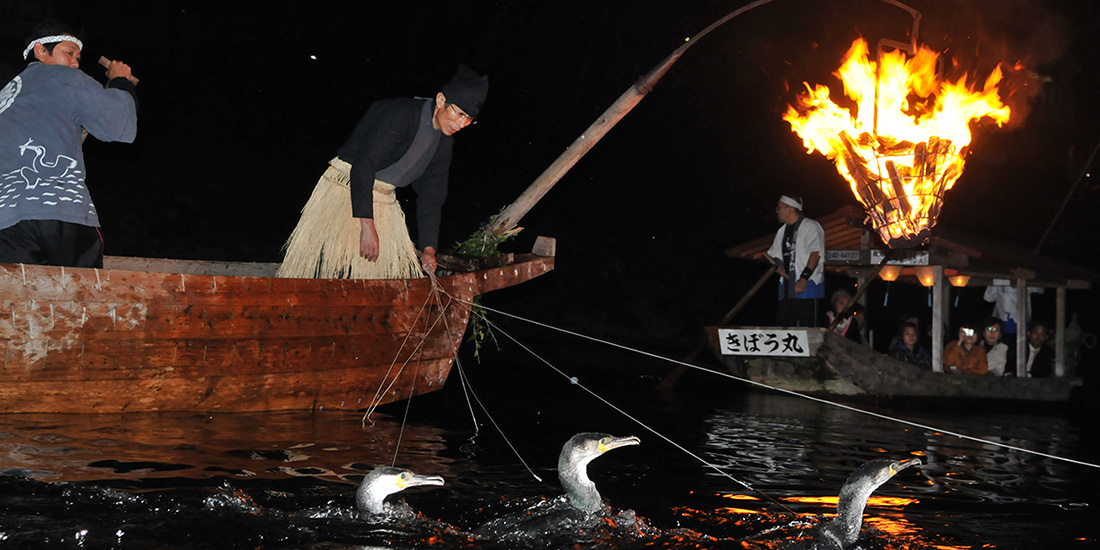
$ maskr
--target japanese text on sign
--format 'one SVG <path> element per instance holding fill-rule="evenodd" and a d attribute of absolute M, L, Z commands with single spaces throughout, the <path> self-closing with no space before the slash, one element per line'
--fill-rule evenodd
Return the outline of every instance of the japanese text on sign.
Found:
<path fill-rule="evenodd" d="M 808 334 L 806 330 L 770 329 L 725 329 L 720 328 L 717 333 L 723 355 L 795 356 L 809 356 Z"/>

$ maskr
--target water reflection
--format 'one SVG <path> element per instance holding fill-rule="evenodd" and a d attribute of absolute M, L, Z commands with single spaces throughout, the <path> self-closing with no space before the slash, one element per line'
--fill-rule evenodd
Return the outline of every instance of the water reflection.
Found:
<path fill-rule="evenodd" d="M 371 425 L 361 426 L 360 417 L 351 412 L 293 412 L 203 415 L 172 413 L 128 415 L 0 415 L 0 471 L 20 471 L 30 478 L 43 481 L 179 478 L 204 479 L 222 475 L 241 478 L 267 478 L 301 476 L 355 481 L 374 464 L 389 464 L 394 458 L 396 441 L 403 442 L 400 457 L 405 466 L 440 475 L 449 475 L 442 430 L 428 425 L 407 425 L 401 438 L 401 422 L 378 414 Z"/>
<path fill-rule="evenodd" d="M 726 396 L 709 404 L 695 395 L 656 405 L 646 397 L 624 391 L 611 399 L 651 424 L 669 426 L 662 433 L 767 496 L 745 489 L 673 447 L 581 402 L 571 405 L 579 412 L 562 424 L 548 421 L 526 430 L 521 422 L 507 431 L 542 482 L 536 481 L 495 433 L 471 438 L 468 426 L 453 427 L 465 406 L 437 400 L 426 417 L 404 423 L 398 418 L 376 413 L 373 425 L 362 426 L 359 414 L 338 411 L 208 415 L 0 415 L 0 461 L 2 506 L 0 541 L 80 541 L 85 548 L 132 547 L 182 548 L 205 547 L 356 548 L 512 548 L 502 542 L 477 538 L 469 533 L 496 514 L 562 493 L 554 469 L 559 449 L 574 428 L 640 432 L 643 445 L 592 463 L 590 474 L 617 512 L 634 514 L 650 528 L 643 535 L 582 538 L 575 548 L 777 548 L 805 538 L 807 530 L 836 514 L 836 494 L 854 468 L 871 459 L 920 457 L 925 467 L 907 469 L 878 489 L 868 505 L 861 548 L 1059 548 L 1087 547 L 1096 537 L 1095 491 L 1100 485 L 1093 470 L 947 434 L 957 431 L 1020 447 L 1072 455 L 1088 445 L 1078 426 L 1063 418 L 1020 415 L 897 413 L 946 431 L 918 428 L 786 396 L 754 394 Z M 446 478 L 445 487 L 413 489 L 396 495 L 421 513 L 418 520 L 400 526 L 358 516 L 354 503 L 355 485 L 371 467 L 393 463 L 396 452 L 398 466 Z M 552 410 L 533 397 L 521 402 L 502 391 L 514 421 L 522 422 L 525 405 L 537 410 Z M 769 496 L 798 513 L 791 516 L 771 502 Z"/>

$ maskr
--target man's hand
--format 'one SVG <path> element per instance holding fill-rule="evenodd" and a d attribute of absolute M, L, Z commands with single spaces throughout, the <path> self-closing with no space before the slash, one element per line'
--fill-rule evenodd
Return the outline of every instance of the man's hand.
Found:
<path fill-rule="evenodd" d="M 133 81 L 133 78 L 130 66 L 117 60 L 115 60 L 110 62 L 107 68 L 107 74 L 108 80 L 121 77 Z"/>
<path fill-rule="evenodd" d="M 425 271 L 430 274 L 434 274 L 437 266 L 435 256 L 435 249 L 432 247 L 426 247 L 420 257 L 422 266 Z"/>
<path fill-rule="evenodd" d="M 373 218 L 360 218 L 361 229 L 359 250 L 360 256 L 372 262 L 377 261 L 379 254 L 379 241 Z"/>
<path fill-rule="evenodd" d="M 800 279 L 795 283 L 794 290 L 794 294 L 801 294 L 806 290 L 808 282 L 806 279 Z"/>

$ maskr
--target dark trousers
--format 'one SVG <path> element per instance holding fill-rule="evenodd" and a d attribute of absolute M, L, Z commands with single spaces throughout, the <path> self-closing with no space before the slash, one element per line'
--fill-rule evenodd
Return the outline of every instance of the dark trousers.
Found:
<path fill-rule="evenodd" d="M 806 299 L 788 298 L 779 300 L 776 312 L 776 318 L 775 325 L 780 326 L 793 327 L 797 326 L 806 327 L 819 327 L 819 305 L 820 299 Z"/>
<path fill-rule="evenodd" d="M 0 263 L 22 263 L 29 264 L 103 268 L 103 242 L 98 228 L 55 220 L 23 220 L 13 226 L 0 230 Z"/>

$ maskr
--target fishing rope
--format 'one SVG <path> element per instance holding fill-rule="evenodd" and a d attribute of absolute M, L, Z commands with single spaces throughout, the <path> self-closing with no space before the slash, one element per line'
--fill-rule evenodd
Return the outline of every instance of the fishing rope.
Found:
<path fill-rule="evenodd" d="M 469 387 L 469 382 L 460 360 L 456 347 L 452 343 L 452 354 L 455 365 L 458 371 L 462 389 L 471 418 L 474 432 L 470 439 L 475 438 L 479 433 L 480 429 L 470 396 L 473 387 Z M 439 282 L 433 270 L 429 275 L 432 285 L 432 293 L 436 297 L 437 303 L 442 304 L 442 299 L 438 297 L 441 294 L 448 295 Z M 444 318 L 444 324 L 445 330 L 450 335 L 450 329 L 449 324 Z M 470 307 L 471 312 L 474 309 Z"/>
<path fill-rule="evenodd" d="M 405 409 L 394 446 L 394 450 L 393 457 L 391 461 L 391 466 L 396 466 L 397 459 L 403 438 L 404 433 L 407 423 L 409 412 L 411 408 L 412 398 L 412 389 L 415 387 L 415 375 L 412 382 L 413 388 L 410 388 L 410 398 L 406 400 L 406 405 Z"/>
<path fill-rule="evenodd" d="M 399 379 L 405 368 L 415 355 L 421 352 L 427 337 L 438 324 L 442 315 L 428 325 L 415 346 L 388 384 L 386 382 L 401 353 L 413 332 L 410 330 L 405 336 L 395 355 L 394 359 L 383 378 L 383 382 L 378 389 L 363 417 L 363 426 L 369 420 L 369 416 L 381 405 L 382 395 L 389 392 Z M 427 298 L 413 321 L 412 327 L 422 318 L 426 316 L 425 312 L 431 301 L 432 296 L 430 292 Z M 446 306 L 442 306 L 445 311 Z"/>
<path fill-rule="evenodd" d="M 821 398 L 769 385 L 656 354 L 551 325 L 509 313 L 482 305 L 481 307 L 485 310 L 541 327 L 624 350 L 641 355 L 739 381 L 751 385 L 832 406 L 853 412 L 930 431 L 936 432 L 979 443 L 986 444 L 1068 463 L 1100 469 L 1100 464 L 1092 463 L 1059 456 L 1004 443 L 967 435 L 961 433 L 866 410 Z"/>
<path fill-rule="evenodd" d="M 394 453 L 391 462 L 391 466 L 396 466 L 397 459 L 407 424 L 415 389 L 416 382 L 419 376 L 420 362 L 418 360 L 410 383 L 409 396 L 406 400 L 406 405 L 394 447 Z M 394 385 L 409 362 L 415 357 L 421 358 L 423 345 L 435 324 L 431 324 L 423 334 L 420 340 L 386 388 L 386 393 Z M 363 426 L 380 403 L 380 395 L 385 392 L 379 391 L 365 413 L 360 425 Z M 408 332 L 403 340 L 379 388 L 380 391 L 382 386 L 396 362 L 412 331 Z M 419 311 L 413 322 L 413 327 L 420 320 L 432 296 L 430 295 Z M 442 308 L 441 299 L 439 302 Z"/>
<path fill-rule="evenodd" d="M 410 330 L 403 339 L 389 367 L 383 377 L 382 381 L 379 385 L 374 396 L 369 403 L 361 422 L 364 427 L 369 420 L 373 424 L 370 417 L 378 406 L 380 406 L 382 400 L 382 396 L 391 389 L 410 359 L 412 354 L 405 360 L 391 382 L 387 385 L 386 383 L 389 379 L 390 374 L 394 368 L 412 333 Z M 427 304 L 427 301 L 421 308 L 414 320 L 414 324 L 420 319 Z"/>
<path fill-rule="evenodd" d="M 793 515 L 797 516 L 797 514 L 777 500 L 747 483 L 731 475 L 716 465 L 697 455 L 659 432 L 645 423 L 583 385 L 577 377 L 572 377 L 555 366 L 522 343 L 491 321 L 485 318 L 485 322 L 503 334 L 526 351 L 573 384 L 590 395 L 671 445 L 727 478 L 739 484 L 748 490 L 756 493 Z"/>
<path fill-rule="evenodd" d="M 510 440 L 474 391 L 466 375 L 458 354 L 458 347 L 452 343 L 452 355 L 460 376 L 464 393 L 474 426 L 475 436 L 479 430 L 470 397 L 472 396 L 499 434 L 521 463 L 537 481 L 543 482 L 543 478 L 536 474 L 524 459 L 518 450 Z M 450 303 L 456 302 L 468 308 L 471 315 L 474 310 L 472 301 L 467 301 L 450 295 L 439 283 L 434 273 L 429 273 L 432 283 L 431 295 L 436 296 L 437 302 L 443 308 L 439 317 L 444 325 L 444 330 L 448 335 L 452 333 L 445 314 Z M 442 306 L 441 294 L 449 298 L 448 306 Z M 448 338 L 448 342 L 453 342 L 452 338 Z M 426 340 L 427 332 L 424 337 Z"/>
<path fill-rule="evenodd" d="M 479 435 L 480 428 L 476 416 L 470 396 L 470 383 L 464 369 L 458 360 L 456 355 L 456 370 L 458 371 L 461 384 L 466 402 L 471 418 L 474 432 L 471 439 Z"/>

